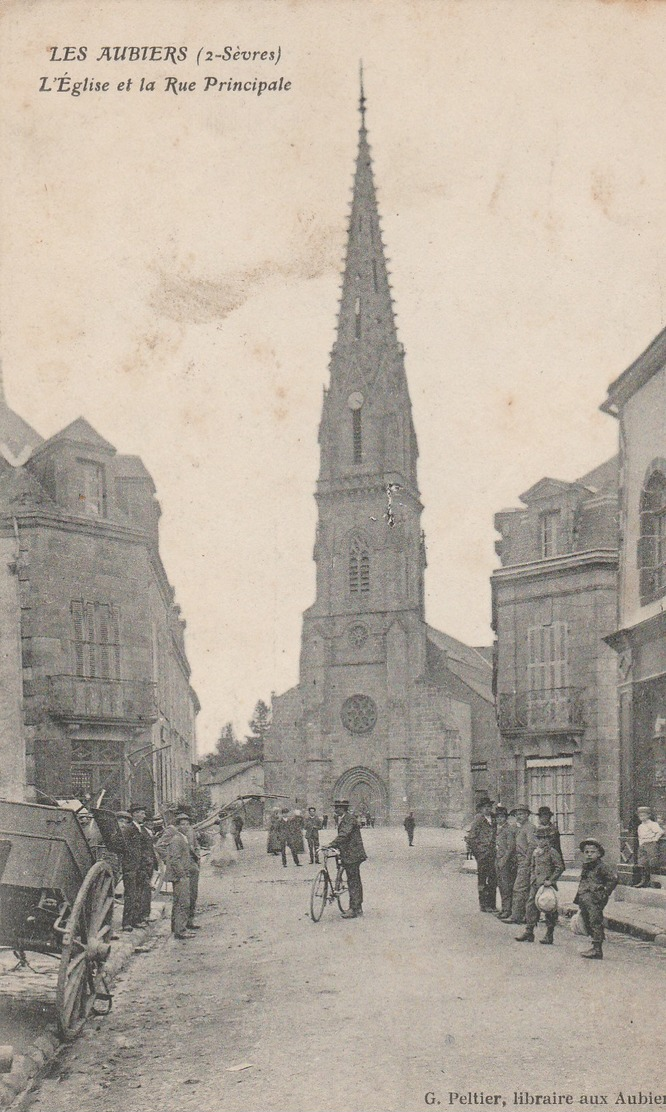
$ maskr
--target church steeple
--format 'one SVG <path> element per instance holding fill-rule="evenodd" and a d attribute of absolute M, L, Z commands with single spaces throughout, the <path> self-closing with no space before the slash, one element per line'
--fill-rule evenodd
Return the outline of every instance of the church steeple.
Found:
<path fill-rule="evenodd" d="M 330 386 L 326 393 L 320 433 L 321 453 L 320 483 L 362 473 L 383 474 L 386 483 L 397 481 L 417 496 L 416 461 L 418 453 L 405 372 L 403 346 L 398 340 L 387 265 L 382 237 L 366 122 L 366 100 L 361 69 L 359 108 L 360 127 L 336 337 L 331 355 Z"/>

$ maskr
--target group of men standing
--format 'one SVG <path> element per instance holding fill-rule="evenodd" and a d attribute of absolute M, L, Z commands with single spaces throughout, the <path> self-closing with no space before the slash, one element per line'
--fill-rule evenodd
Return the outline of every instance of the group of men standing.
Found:
<path fill-rule="evenodd" d="M 150 918 L 153 875 L 161 859 L 166 865 L 165 880 L 173 885 L 172 917 L 171 922 L 173 934 L 179 939 L 194 937 L 193 932 L 200 928 L 193 922 L 198 895 L 200 853 L 195 832 L 188 814 L 180 812 L 155 841 L 146 824 L 146 808 L 137 803 L 127 811 L 116 812 L 120 834 L 114 845 L 121 864 L 123 884 L 123 908 L 122 931 L 129 931 L 145 926 Z"/>
<path fill-rule="evenodd" d="M 495 913 L 497 888 L 501 898 L 500 920 L 512 924 L 524 924 L 524 930 L 515 941 L 529 943 L 535 940 L 535 928 L 543 912 L 547 931 L 540 941 L 544 945 L 552 945 L 558 918 L 557 898 L 554 893 L 564 868 L 559 832 L 551 809 L 545 805 L 538 808 L 536 827 L 531 821 L 531 810 L 526 804 L 520 804 L 509 811 L 502 805 L 494 806 L 492 800 L 485 796 L 477 803 L 477 814 L 467 835 L 467 844 L 476 860 L 479 903 L 482 912 Z M 606 850 L 595 838 L 586 838 L 579 844 L 583 862 L 579 887 L 574 902 L 579 908 L 583 930 L 591 939 L 591 947 L 580 955 L 586 958 L 602 959 L 604 934 L 603 911 L 618 881 L 617 875 L 602 862 Z"/>

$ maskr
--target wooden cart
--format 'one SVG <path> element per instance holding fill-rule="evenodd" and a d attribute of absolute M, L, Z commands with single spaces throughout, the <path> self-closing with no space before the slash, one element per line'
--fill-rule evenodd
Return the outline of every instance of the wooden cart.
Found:
<path fill-rule="evenodd" d="M 14 951 L 21 965 L 27 965 L 26 953 L 32 952 L 50 956 L 59 961 L 56 992 L 57 1026 L 63 1038 L 71 1040 L 80 1032 L 90 1014 L 107 1014 L 112 1000 L 104 976 L 104 965 L 111 949 L 114 885 L 112 869 L 106 860 L 97 861 L 75 812 L 55 807 L 0 800 L 0 946 Z"/>

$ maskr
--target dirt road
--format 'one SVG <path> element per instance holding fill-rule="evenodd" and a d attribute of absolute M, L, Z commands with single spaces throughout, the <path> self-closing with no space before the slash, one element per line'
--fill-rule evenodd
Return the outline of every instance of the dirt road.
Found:
<path fill-rule="evenodd" d="M 249 832 L 237 861 L 220 874 L 202 874 L 200 932 L 186 943 L 162 937 L 148 954 L 137 956 L 119 984 L 111 1017 L 95 1023 L 60 1060 L 27 1106 L 37 1112 L 202 1112 L 410 1112 L 437 1104 L 455 1110 L 473 1104 L 523 1108 L 515 1093 L 572 1095 L 577 1109 L 582 1095 L 604 1095 L 610 1107 L 620 1093 L 664 1093 L 665 1044 L 662 1005 L 666 955 L 655 947 L 617 935 L 608 940 L 604 962 L 587 962 L 578 956 L 585 943 L 559 927 L 554 947 L 515 943 L 515 930 L 478 911 L 474 879 L 460 874 L 460 834 L 438 830 L 418 830 L 411 850 L 401 829 L 364 832 L 370 860 L 364 865 L 365 916 L 345 921 L 330 907 L 317 925 L 308 918 L 309 889 L 314 867 L 286 868 L 265 853 L 265 835 Z"/>

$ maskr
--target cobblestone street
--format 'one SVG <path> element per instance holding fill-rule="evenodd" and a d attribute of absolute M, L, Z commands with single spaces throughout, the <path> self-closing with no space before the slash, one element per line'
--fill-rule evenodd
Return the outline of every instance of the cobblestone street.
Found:
<path fill-rule="evenodd" d="M 110 1017 L 92 1022 L 82 1037 L 59 1057 L 37 1091 L 23 1104 L 36 1112 L 180 1112 L 187 1109 L 227 1112 L 412 1112 L 440 1100 L 442 1107 L 463 1107 L 465 1102 L 449 1094 L 493 1093 L 513 1108 L 515 1092 L 573 1094 L 575 1108 L 583 1094 L 603 1094 L 613 1106 L 618 1094 L 663 1093 L 664 1036 L 660 1016 L 666 952 L 620 935 L 609 936 L 604 963 L 586 962 L 577 956 L 586 943 L 561 926 L 554 947 L 515 944 L 513 928 L 477 911 L 475 878 L 460 874 L 462 836 L 452 831 L 417 829 L 414 849 L 409 849 L 403 831 L 375 829 L 363 832 L 370 860 L 364 865 L 365 918 L 348 922 L 328 906 L 319 925 L 309 918 L 309 891 L 314 866 L 283 869 L 279 859 L 265 855 L 265 834 L 248 831 L 245 851 L 219 875 L 207 867 L 202 874 L 200 932 L 186 944 L 169 939 L 165 922 L 156 946 L 134 958 L 117 985 Z"/>

